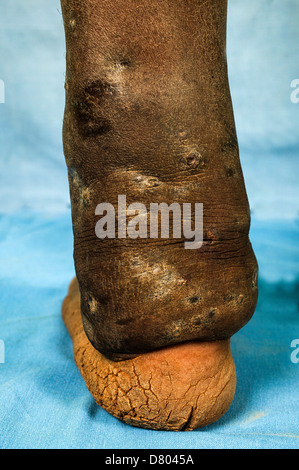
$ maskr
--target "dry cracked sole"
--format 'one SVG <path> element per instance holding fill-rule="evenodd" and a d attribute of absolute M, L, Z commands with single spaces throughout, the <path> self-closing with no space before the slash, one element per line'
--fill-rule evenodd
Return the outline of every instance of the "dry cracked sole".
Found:
<path fill-rule="evenodd" d="M 230 340 L 210 342 L 188 342 L 146 353 L 134 358 L 117 362 L 108 359 L 92 346 L 83 329 L 80 306 L 80 294 L 77 279 L 74 277 L 70 285 L 68 294 L 63 303 L 62 312 L 63 319 L 73 341 L 74 358 L 89 390 L 98 404 L 111 414 L 128 424 L 139 427 L 158 430 L 189 431 L 213 423 L 226 413 L 234 397 L 236 382 L 235 366 L 230 349 Z"/>

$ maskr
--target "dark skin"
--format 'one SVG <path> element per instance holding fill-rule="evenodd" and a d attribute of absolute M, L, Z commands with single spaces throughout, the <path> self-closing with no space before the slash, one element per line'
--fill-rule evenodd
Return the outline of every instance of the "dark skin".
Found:
<path fill-rule="evenodd" d="M 228 81 L 225 49 L 227 0 L 61 0 L 66 36 L 67 58 L 66 89 L 66 104 L 64 126 L 64 148 L 69 174 L 74 234 L 74 259 L 81 297 L 81 310 L 84 329 L 92 345 L 108 358 L 119 361 L 168 346 L 191 341 L 215 341 L 228 339 L 248 322 L 254 311 L 257 299 L 257 263 L 249 241 L 250 213 L 240 162 L 233 112 Z M 184 239 L 98 239 L 95 233 L 96 222 L 95 207 L 102 202 L 108 202 L 117 207 L 118 195 L 126 195 L 127 203 L 140 202 L 149 207 L 150 202 L 204 203 L 204 242 L 199 250 L 184 250 Z"/>

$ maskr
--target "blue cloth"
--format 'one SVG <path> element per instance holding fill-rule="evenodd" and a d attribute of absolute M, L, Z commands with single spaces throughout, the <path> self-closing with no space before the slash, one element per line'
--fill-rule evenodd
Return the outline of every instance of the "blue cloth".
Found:
<path fill-rule="evenodd" d="M 134 428 L 122 423 L 96 405 L 74 363 L 71 341 L 61 319 L 61 305 L 74 271 L 72 252 L 73 243 L 66 169 L 62 152 L 61 131 L 64 102 L 63 88 L 65 61 L 63 26 L 58 0 L 2 0 L 0 23 L 0 79 L 5 83 L 5 103 L 0 105 L 1 144 L 0 177 L 0 331 L 0 353 L 0 448 L 79 448 L 148 449 L 245 448 L 298 448 L 299 436 L 298 364 L 291 342 L 299 338 L 298 289 L 299 284 L 298 221 L 298 119 L 299 105 L 291 102 L 291 80 L 299 78 L 298 41 L 299 8 L 297 0 L 265 1 L 254 0 L 230 1 L 228 23 L 228 54 L 230 79 L 244 175 L 252 210 L 251 240 L 260 265 L 260 295 L 255 315 L 249 323 L 232 338 L 232 349 L 236 365 L 238 380 L 235 398 L 228 413 L 216 423 L 203 429 L 187 433 L 161 432 Z"/>

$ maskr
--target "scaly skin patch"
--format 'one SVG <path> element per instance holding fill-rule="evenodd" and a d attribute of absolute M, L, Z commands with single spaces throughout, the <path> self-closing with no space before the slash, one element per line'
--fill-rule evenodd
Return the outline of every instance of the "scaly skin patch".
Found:
<path fill-rule="evenodd" d="M 131 425 L 158 430 L 189 431 L 215 422 L 228 410 L 234 395 L 236 383 L 235 365 L 231 354 L 229 340 L 210 342 L 190 342 L 165 348 L 141 355 L 131 359 L 116 362 L 109 359 L 93 348 L 83 329 L 80 310 L 80 293 L 76 277 L 70 284 L 69 292 L 64 302 L 62 310 L 64 321 L 72 338 L 75 361 L 84 379 L 89 390 L 98 404 L 114 416 Z"/>

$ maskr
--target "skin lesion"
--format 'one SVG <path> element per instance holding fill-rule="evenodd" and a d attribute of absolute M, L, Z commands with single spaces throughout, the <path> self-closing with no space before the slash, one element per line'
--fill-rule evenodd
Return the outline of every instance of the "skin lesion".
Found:
<path fill-rule="evenodd" d="M 224 414 L 233 399 L 236 381 L 234 365 L 227 338 L 247 322 L 253 312 L 257 294 L 257 275 L 253 274 L 255 264 L 248 239 L 250 221 L 238 154 L 238 146 L 228 85 L 225 50 L 226 0 L 175 1 L 97 0 L 61 0 L 65 24 L 67 49 L 66 108 L 64 134 L 66 160 L 69 167 L 74 235 L 74 258 L 79 284 L 74 282 L 63 307 L 63 318 L 73 340 L 75 360 L 90 391 L 98 404 L 115 416 L 130 424 L 147 428 L 169 430 L 190 430 L 214 422 Z M 95 243 L 95 203 L 110 202 L 125 192 L 132 201 L 161 201 L 202 202 L 205 208 L 204 237 L 202 249 L 191 253 L 182 249 L 184 238 L 167 236 L 155 241 L 107 240 L 107 244 Z"/>
<path fill-rule="evenodd" d="M 73 101 L 73 108 L 78 130 L 80 134 L 83 138 L 99 136 L 106 134 L 112 130 L 112 122 L 105 116 L 105 112 L 111 99 L 115 96 L 115 88 L 106 81 L 98 80 L 87 85 L 79 98 Z"/>

